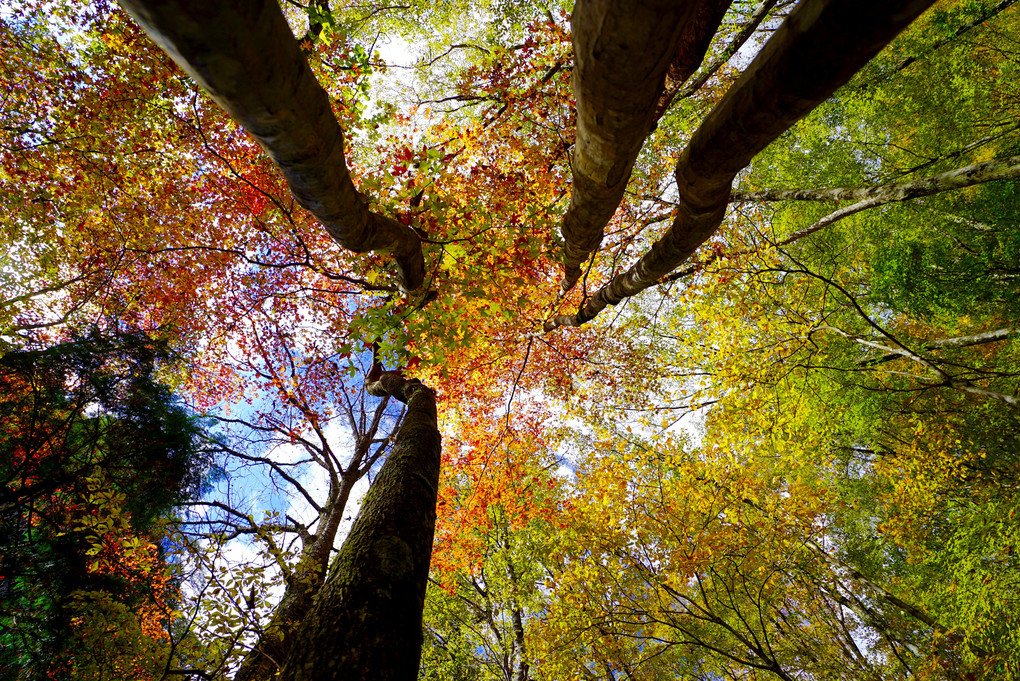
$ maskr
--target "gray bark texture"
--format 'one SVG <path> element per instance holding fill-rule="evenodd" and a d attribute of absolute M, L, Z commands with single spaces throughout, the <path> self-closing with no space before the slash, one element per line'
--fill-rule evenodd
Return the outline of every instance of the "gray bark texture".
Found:
<path fill-rule="evenodd" d="M 310 69 L 275 0 L 124 0 L 120 3 L 158 45 L 172 57 L 237 122 L 260 143 L 281 170 L 296 200 L 316 217 L 339 246 L 358 253 L 377 251 L 391 253 L 396 261 L 400 281 L 407 290 L 417 289 L 424 280 L 424 262 L 420 240 L 413 230 L 394 219 L 370 212 L 353 185 L 345 160 L 343 134 L 327 96 Z"/>
<path fill-rule="evenodd" d="M 908 200 L 996 180 L 1020 178 L 1020 155 L 1007 158 L 990 160 L 947 171 L 943 173 L 910 181 L 867 187 L 851 187 L 807 189 L 744 191 L 733 191 L 730 201 L 753 201 L 760 202 L 783 201 L 854 201 L 877 200 L 882 203 Z"/>
<path fill-rule="evenodd" d="M 576 314 L 556 316 L 545 323 L 546 332 L 560 326 L 578 326 L 589 321 L 606 308 L 652 286 L 687 259 L 716 231 L 724 216 L 734 177 L 765 147 L 831 95 L 935 0 L 805 0 L 795 9 L 729 91 L 704 120 L 680 158 L 675 170 L 679 196 L 677 214 L 668 231 L 638 262 L 597 291 Z"/>
<path fill-rule="evenodd" d="M 366 496 L 359 514 L 312 607 L 299 626 L 289 655 L 278 677 L 282 681 L 415 681 L 418 673 L 422 640 L 422 617 L 434 532 L 441 445 L 434 392 L 416 380 L 406 380 L 397 374 L 384 374 L 381 380 L 368 386 L 371 394 L 389 394 L 407 403 L 407 411 L 390 454 Z"/>
<path fill-rule="evenodd" d="M 618 207 L 643 142 L 654 125 L 657 104 L 668 71 L 684 79 L 698 67 L 729 1 L 715 0 L 681 3 L 670 0 L 577 0 L 572 17 L 572 38 L 575 62 L 572 79 L 577 111 L 576 142 L 572 159 L 572 195 L 561 228 L 564 239 L 564 278 L 560 286 L 565 292 L 575 285 L 581 274 L 580 267 L 601 244 L 605 227 Z"/>

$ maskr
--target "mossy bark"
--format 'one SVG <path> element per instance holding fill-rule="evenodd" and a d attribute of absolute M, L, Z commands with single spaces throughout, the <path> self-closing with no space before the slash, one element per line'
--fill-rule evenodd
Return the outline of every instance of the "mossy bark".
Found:
<path fill-rule="evenodd" d="M 434 392 L 418 382 L 402 380 L 391 394 L 407 403 L 408 409 L 390 455 L 365 498 L 362 509 L 313 606 L 297 630 L 293 647 L 278 678 L 289 681 L 372 680 L 416 680 L 422 644 L 422 615 L 434 532 L 441 445 L 437 424 Z"/>

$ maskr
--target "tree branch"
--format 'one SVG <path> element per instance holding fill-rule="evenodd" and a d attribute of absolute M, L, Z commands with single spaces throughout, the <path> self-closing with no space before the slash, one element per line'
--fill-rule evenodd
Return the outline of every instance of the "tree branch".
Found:
<path fill-rule="evenodd" d="M 354 252 L 380 251 L 394 254 L 402 285 L 410 291 L 422 285 L 425 270 L 420 241 L 414 231 L 392 218 L 369 212 L 352 181 L 344 158 L 344 138 L 326 93 L 317 82 L 277 3 L 270 0 L 179 0 L 161 3 L 154 0 L 121 0 L 121 4 L 164 51 L 192 76 L 233 119 L 258 141 L 281 170 L 298 202 L 315 216 L 339 245 Z"/>
<path fill-rule="evenodd" d="M 546 332 L 561 326 L 579 326 L 595 318 L 603 310 L 650 287 L 692 255 L 696 249 L 714 233 L 724 217 L 733 179 L 761 150 L 827 98 L 935 0 L 807 0 L 798 5 L 735 84 L 705 118 L 675 167 L 679 194 L 677 216 L 666 234 L 632 267 L 609 282 L 572 315 L 560 315 L 545 321 Z"/>
<path fill-rule="evenodd" d="M 761 202 L 784 201 L 875 201 L 882 203 L 907 200 L 996 180 L 1020 178 L 1020 155 L 1007 158 L 995 159 L 958 168 L 939 174 L 911 181 L 868 187 L 848 187 L 811 189 L 732 191 L 730 202 L 755 201 Z"/>

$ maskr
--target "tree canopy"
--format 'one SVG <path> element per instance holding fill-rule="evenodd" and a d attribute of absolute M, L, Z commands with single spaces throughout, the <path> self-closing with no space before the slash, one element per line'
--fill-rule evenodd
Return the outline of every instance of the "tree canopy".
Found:
<path fill-rule="evenodd" d="M 2 445 L 9 495 L 107 494 L 109 513 L 165 546 L 131 583 L 168 585 L 134 678 L 333 679 L 998 679 L 1020 674 L 1017 541 L 1020 312 L 1020 13 L 1013 0 L 705 0 L 348 3 L 341 0 L 105 0 L 89 3 L 7 0 L 0 15 L 5 102 L 0 113 L 0 219 L 5 247 L 0 282 L 0 365 L 15 368 L 72 356 L 75 369 L 50 369 L 41 422 L 15 396 L 4 402 L 4 443 L 23 443 L 44 432 L 58 476 L 27 474 L 18 446 Z M 76 397 L 90 366 L 130 373 L 134 355 L 85 338 L 91 328 L 110 338 L 162 338 L 179 362 L 162 367 L 162 379 L 189 401 L 185 412 L 159 387 L 140 403 L 128 389 Z M 203 487 L 183 468 L 151 475 L 176 449 L 130 425 L 174 422 L 188 452 L 192 413 L 204 414 L 217 437 Z M 4 510 L 3 523 L 20 528 L 0 549 L 6 584 L 23 547 L 24 518 Z M 88 601 L 73 615 L 94 641 L 114 605 Z M 110 466 L 59 451 L 100 423 L 111 426 L 90 440 Z M 41 649 L 26 645 L 3 663 L 18 679 Z M 149 600 L 120 600 L 119 621 L 140 621 Z M 54 546 L 81 521 L 73 514 L 50 519 Z M 24 622 L 27 602 L 8 600 L 2 616 Z M 84 676 L 81 651 L 53 674 Z M 90 416 L 90 399 L 115 417 Z"/>

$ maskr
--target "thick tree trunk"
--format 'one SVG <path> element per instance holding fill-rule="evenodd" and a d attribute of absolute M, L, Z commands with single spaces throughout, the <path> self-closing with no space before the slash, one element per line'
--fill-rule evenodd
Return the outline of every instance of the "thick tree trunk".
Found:
<path fill-rule="evenodd" d="M 573 87 L 577 103 L 577 139 L 572 161 L 572 196 L 561 227 L 564 239 L 564 278 L 560 285 L 565 292 L 575 285 L 581 274 L 580 266 L 600 246 L 605 227 L 621 201 L 635 161 L 646 136 L 654 126 L 656 108 L 668 70 L 674 78 L 686 78 L 699 64 L 730 0 L 708 0 L 680 3 L 670 0 L 645 0 L 636 3 L 623 0 L 578 0 L 572 16 L 572 38 L 574 49 Z"/>
<path fill-rule="evenodd" d="M 342 480 L 338 495 L 329 502 L 329 510 L 318 529 L 314 539 L 303 551 L 300 559 L 287 578 L 285 592 L 269 623 L 256 644 L 246 655 L 234 677 L 234 681 L 268 681 L 274 677 L 289 653 L 293 642 L 293 634 L 312 606 L 314 599 L 324 581 L 331 551 L 352 487 L 359 478 L 351 476 Z"/>
<path fill-rule="evenodd" d="M 310 69 L 275 0 L 121 0 L 121 4 L 161 48 L 189 73 L 229 115 L 257 140 L 281 169 L 295 198 L 320 221 L 333 239 L 341 246 L 355 252 L 381 251 L 394 254 L 403 287 L 409 290 L 418 288 L 424 280 L 424 262 L 419 238 L 412 229 L 391 218 L 369 212 L 355 188 L 345 162 L 343 135 L 327 96 Z"/>
<path fill-rule="evenodd" d="M 679 200 L 676 219 L 664 236 L 638 262 L 601 289 L 574 315 L 561 315 L 546 321 L 546 331 L 562 326 L 577 326 L 589 321 L 606 308 L 651 287 L 685 260 L 718 229 L 724 215 L 734 177 L 765 147 L 832 94 L 935 0 L 805 0 L 794 10 L 749 67 L 704 120 L 676 166 Z"/>
<path fill-rule="evenodd" d="M 390 394 L 407 403 L 408 409 L 390 455 L 365 498 L 360 513 L 312 607 L 297 630 L 291 652 L 278 678 L 282 681 L 387 681 L 394 680 L 413 681 L 417 678 L 422 642 L 422 615 L 434 533 L 441 447 L 434 392 L 417 381 L 407 381 L 398 375 L 388 374 L 368 389 L 374 394 Z"/>

